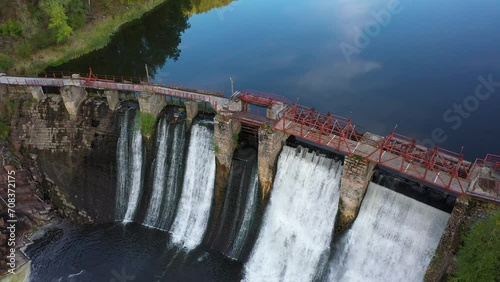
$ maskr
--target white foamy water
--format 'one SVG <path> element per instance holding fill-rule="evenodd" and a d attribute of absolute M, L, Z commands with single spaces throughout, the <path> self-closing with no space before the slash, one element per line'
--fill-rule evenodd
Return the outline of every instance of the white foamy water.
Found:
<path fill-rule="evenodd" d="M 255 166 L 252 170 L 252 178 L 250 184 L 248 188 L 248 193 L 247 200 L 245 204 L 245 209 L 242 222 L 236 238 L 233 245 L 231 250 L 229 256 L 234 258 L 238 258 L 249 235 L 251 226 L 251 222 L 255 214 L 256 207 L 258 195 L 258 178 L 257 169 Z M 240 189 L 244 189 L 246 187 L 240 187 Z"/>
<path fill-rule="evenodd" d="M 204 234 L 206 230 L 211 206 L 214 191 L 215 171 L 215 158 L 213 145 L 213 132 L 201 123 L 193 124 L 191 135 L 184 178 L 183 188 L 178 206 L 177 214 L 170 230 L 172 234 L 172 243 L 179 244 L 188 249 L 193 249 L 201 243 Z"/>
<path fill-rule="evenodd" d="M 180 189 L 180 177 L 182 173 L 185 143 L 185 123 L 178 123 L 175 128 L 172 146 L 171 161 L 166 182 L 167 187 L 165 193 L 163 206 L 161 212 L 160 223 L 158 227 L 164 229 L 168 229 L 168 225 L 172 223 L 173 218 L 176 208 L 176 203 Z"/>
<path fill-rule="evenodd" d="M 139 202 L 141 193 L 142 185 L 142 172 L 143 156 L 142 137 L 140 125 L 136 119 L 133 129 L 133 134 L 132 141 L 130 145 L 131 146 L 129 151 L 131 154 L 129 166 L 129 175 L 130 179 L 128 183 L 130 191 L 128 200 L 127 205 L 127 209 L 124 218 L 123 222 L 129 222 L 133 221 Z"/>
<path fill-rule="evenodd" d="M 363 281 L 422 281 L 427 267 L 441 237 L 450 215 L 444 212 L 373 183 L 370 183 L 358 216 L 351 229 L 340 242 L 341 245 L 330 265 L 329 281 L 350 281 L 354 282 Z"/>
<path fill-rule="evenodd" d="M 166 172 L 169 131 L 170 124 L 163 118 L 158 127 L 157 139 L 158 141 L 156 157 L 154 164 L 153 186 L 153 190 L 144 221 L 144 224 L 149 226 L 158 227 L 158 222 L 161 217 L 160 210 L 162 204 L 164 191 L 169 188 L 165 186 Z"/>
<path fill-rule="evenodd" d="M 128 176 L 128 168 L 129 164 L 128 155 L 128 150 L 129 146 L 128 138 L 129 114 L 130 110 L 127 110 L 125 114 L 121 124 L 120 135 L 118 140 L 117 149 L 117 186 L 116 199 L 115 214 L 115 218 L 120 220 L 124 217 L 126 210 L 126 205 L 128 198 L 127 182 Z"/>
<path fill-rule="evenodd" d="M 321 259 L 326 257 L 329 252 L 337 209 L 339 197 L 339 185 L 342 168 L 339 163 L 335 163 L 331 160 L 299 149 L 284 147 L 278 162 L 278 168 L 270 200 L 259 236 L 248 262 L 245 266 L 244 281 L 311 281 L 315 278 Z"/>

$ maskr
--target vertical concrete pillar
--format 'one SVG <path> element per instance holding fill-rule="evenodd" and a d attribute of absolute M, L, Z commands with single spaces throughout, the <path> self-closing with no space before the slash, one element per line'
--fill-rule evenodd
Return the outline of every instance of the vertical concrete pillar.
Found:
<path fill-rule="evenodd" d="M 157 95 L 153 93 L 147 92 L 141 92 L 138 99 L 141 112 L 150 114 L 157 118 L 160 113 L 167 104 L 166 101 L 165 97 L 161 95 Z"/>
<path fill-rule="evenodd" d="M 277 159 L 289 135 L 280 131 L 273 131 L 273 130 L 264 128 L 259 130 L 258 159 L 258 175 L 262 198 L 263 204 L 267 201 L 269 193 L 272 187 L 276 171 Z"/>
<path fill-rule="evenodd" d="M 60 89 L 61 95 L 66 109 L 70 115 L 73 120 L 77 116 L 79 107 L 84 100 L 86 99 L 87 95 L 85 88 L 81 87 L 73 86 L 65 86 Z"/>
<path fill-rule="evenodd" d="M 266 113 L 268 118 L 271 119 L 275 120 L 279 118 L 279 113 L 283 111 L 286 107 L 286 105 L 285 104 L 280 102 L 281 103 L 277 103 L 271 106 L 271 108 L 268 108 Z"/>
<path fill-rule="evenodd" d="M 28 86 L 28 90 L 31 91 L 33 98 L 38 101 L 38 102 L 46 99 L 47 97 L 44 93 L 42 87 L 40 86 Z"/>
<path fill-rule="evenodd" d="M 445 275 L 448 268 L 454 257 L 454 255 L 459 246 L 461 239 L 461 232 L 464 222 L 464 220 L 467 215 L 469 208 L 469 199 L 466 197 L 458 197 L 452 212 L 434 255 L 426 271 L 424 278 L 424 282 L 431 282 L 442 281 L 442 279 Z"/>
<path fill-rule="evenodd" d="M 356 218 L 361 204 L 369 183 L 373 174 L 375 163 L 372 163 L 357 155 L 352 155 L 345 158 L 341 181 L 339 211 L 340 209 L 339 218 L 339 222 L 338 226 L 341 231 L 347 230 L 352 224 Z"/>
<path fill-rule="evenodd" d="M 241 122 L 238 121 L 222 114 L 217 114 L 214 120 L 214 146 L 216 161 L 215 197 L 214 198 L 214 209 L 211 226 L 219 226 L 221 213 L 222 211 L 232 160 L 234 150 L 236 146 L 235 142 L 241 130 Z M 213 241 L 215 234 L 209 234 L 209 241 Z M 217 228 L 212 228 L 212 230 L 217 230 Z"/>
<path fill-rule="evenodd" d="M 185 104 L 187 117 L 187 121 L 188 129 L 192 123 L 193 119 L 195 118 L 199 111 L 198 102 L 189 100 L 185 102 Z"/>
<path fill-rule="evenodd" d="M 116 109 L 116 106 L 119 102 L 119 98 L 118 91 L 116 90 L 105 90 L 104 93 L 106 97 L 108 104 L 109 109 L 113 111 Z"/>

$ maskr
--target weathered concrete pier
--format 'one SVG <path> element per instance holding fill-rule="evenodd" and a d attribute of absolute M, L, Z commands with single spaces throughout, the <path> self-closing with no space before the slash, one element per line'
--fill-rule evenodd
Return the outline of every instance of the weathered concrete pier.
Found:
<path fill-rule="evenodd" d="M 414 139 L 393 132 L 386 136 L 381 136 L 367 132 L 359 132 L 351 120 L 331 113 L 320 113 L 311 108 L 294 103 L 281 96 L 251 90 L 235 92 L 230 98 L 204 91 L 146 83 L 136 79 L 110 76 L 55 74 L 51 77 L 28 77 L 0 76 L 0 90 L 15 87 L 26 87 L 37 101 L 44 100 L 47 96 L 42 87 L 58 87 L 70 118 L 76 116 L 82 103 L 86 99 L 87 89 L 102 90 L 107 98 L 109 108 L 114 110 L 121 99 L 119 93 L 126 92 L 137 93 L 141 111 L 157 117 L 166 104 L 166 97 L 174 97 L 185 101 L 188 125 L 198 113 L 198 103 L 209 103 L 217 114 L 214 121 L 214 141 L 217 166 L 216 187 L 216 199 L 222 199 L 229 174 L 234 147 L 234 140 L 238 138 L 242 125 L 255 128 L 258 133 L 258 168 L 262 199 L 265 203 L 274 180 L 277 158 L 287 138 L 293 136 L 345 156 L 345 164 L 341 184 L 340 207 L 340 226 L 346 229 L 354 221 L 375 167 L 399 174 L 403 177 L 454 196 L 465 195 L 489 201 L 500 202 L 500 156 L 493 155 L 471 162 L 464 160 L 463 155 L 437 147 L 430 148 L 417 144 Z M 264 108 L 265 116 L 251 112 L 254 107 Z"/>

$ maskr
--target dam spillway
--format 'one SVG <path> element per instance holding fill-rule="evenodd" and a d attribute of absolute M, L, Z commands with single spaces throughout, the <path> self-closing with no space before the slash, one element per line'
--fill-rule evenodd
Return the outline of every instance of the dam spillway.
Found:
<path fill-rule="evenodd" d="M 277 174 L 270 200 L 259 236 L 248 261 L 245 266 L 245 281 L 312 281 L 316 275 L 320 261 L 328 252 L 333 233 L 339 193 L 340 176 L 343 168 L 339 163 L 325 157 L 308 152 L 302 148 L 296 149 L 285 146 L 279 158 Z"/>
<path fill-rule="evenodd" d="M 329 267 L 328 281 L 422 281 L 427 267 L 438 244 L 450 215 L 447 213 L 405 196 L 374 183 L 370 183 L 358 216 L 352 227 L 338 243 Z"/>

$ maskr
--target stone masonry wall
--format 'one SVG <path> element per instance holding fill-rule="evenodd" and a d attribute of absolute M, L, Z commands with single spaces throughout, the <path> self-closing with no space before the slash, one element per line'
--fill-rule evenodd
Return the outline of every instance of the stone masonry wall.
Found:
<path fill-rule="evenodd" d="M 141 92 L 138 98 L 139 103 L 141 112 L 150 114 L 157 118 L 161 112 L 167 104 L 166 101 L 165 96 L 147 92 Z"/>
<path fill-rule="evenodd" d="M 425 282 L 431 282 L 448 281 L 448 276 L 453 275 L 456 271 L 456 256 L 462 242 L 463 237 L 476 221 L 485 219 L 493 212 L 500 209 L 500 205 L 485 202 L 478 200 L 472 199 L 466 196 L 458 197 L 446 227 L 442 235 L 438 246 L 425 274 L 424 279 Z"/>
<path fill-rule="evenodd" d="M 341 231 L 347 230 L 352 224 L 356 218 L 362 201 L 372 176 L 375 164 L 368 161 L 361 157 L 356 155 L 352 155 L 345 158 L 341 182 L 340 193 L 338 229 Z"/>
<path fill-rule="evenodd" d="M 274 177 L 276 173 L 277 159 L 289 135 L 280 131 L 276 131 L 261 129 L 259 132 L 258 157 L 258 173 L 259 183 L 262 190 L 261 197 L 264 204 L 267 200 L 274 181 Z"/>
<path fill-rule="evenodd" d="M 211 217 L 211 221 L 210 226 L 215 227 L 219 226 L 220 222 L 220 218 L 224 202 L 225 195 L 235 146 L 234 141 L 235 136 L 238 136 L 241 129 L 241 122 L 219 114 L 214 117 L 214 142 L 216 162 L 215 196 L 213 203 L 213 213 Z M 208 241 L 212 241 L 215 234 L 208 234 Z M 218 229 L 216 228 L 211 228 L 212 232 Z"/>
<path fill-rule="evenodd" d="M 187 120 L 187 126 L 189 129 L 191 125 L 193 120 L 197 115 L 199 110 L 198 103 L 199 102 L 195 101 L 187 100 L 185 103 L 186 113 L 187 117 L 186 122 Z"/>
<path fill-rule="evenodd" d="M 116 146 L 119 134 L 119 119 L 123 112 L 119 110 L 115 112 L 110 110 L 104 97 L 95 97 L 89 98 L 82 102 L 75 117 L 71 120 L 60 95 L 50 95 L 47 99 L 19 112 L 12 124 L 11 141 L 18 149 L 26 148 L 37 155 L 38 164 L 47 181 L 47 191 L 52 201 L 68 215 L 75 214 L 75 218 L 80 217 L 86 221 L 90 220 L 88 216 L 97 221 L 114 221 L 114 210 L 116 179 Z"/>

